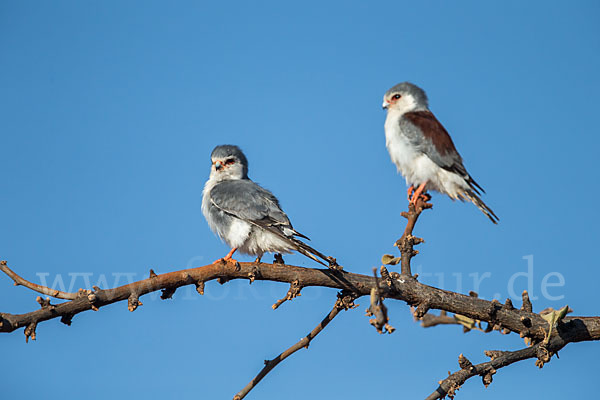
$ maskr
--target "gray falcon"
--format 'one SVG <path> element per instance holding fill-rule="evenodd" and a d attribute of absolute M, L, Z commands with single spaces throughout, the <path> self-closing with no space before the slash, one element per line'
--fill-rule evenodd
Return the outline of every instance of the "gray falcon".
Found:
<path fill-rule="evenodd" d="M 218 145 L 211 154 L 212 165 L 209 179 L 204 186 L 202 204 L 202 211 L 211 229 L 231 247 L 231 251 L 223 258 L 216 261 L 236 262 L 232 257 L 236 250 L 256 257 L 258 263 L 265 252 L 269 252 L 281 254 L 296 251 L 323 265 L 333 268 L 337 265 L 334 259 L 324 255 L 301 241 L 297 237 L 309 239 L 295 230 L 288 217 L 282 210 L 277 197 L 248 178 L 248 161 L 240 148 L 234 145 Z M 329 263 L 322 263 L 317 257 Z"/>
<path fill-rule="evenodd" d="M 386 145 L 391 158 L 410 186 L 408 190 L 409 200 L 414 204 L 423 193 L 430 189 L 446 194 L 452 199 L 468 200 L 476 206 L 494 223 L 498 223 L 498 218 L 491 209 L 480 199 L 481 192 L 486 193 L 469 174 L 465 168 L 461 157 L 447 131 L 428 108 L 428 98 L 422 89 L 409 82 L 403 82 L 392 87 L 384 95 L 383 108 L 388 110 L 385 125 Z"/>

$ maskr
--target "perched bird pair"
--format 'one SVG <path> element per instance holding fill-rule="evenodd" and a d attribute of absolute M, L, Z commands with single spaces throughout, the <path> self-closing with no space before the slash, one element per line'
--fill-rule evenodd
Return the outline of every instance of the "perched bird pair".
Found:
<path fill-rule="evenodd" d="M 219 145 L 211 153 L 212 166 L 209 179 L 206 183 L 203 192 L 202 211 L 212 230 L 231 247 L 231 251 L 223 258 L 216 261 L 237 262 L 232 257 L 236 250 L 256 257 L 258 263 L 265 252 L 283 254 L 296 251 L 324 265 L 336 269 L 335 259 L 322 254 L 299 239 L 309 239 L 295 230 L 273 194 L 248 178 L 248 161 L 239 147 L 232 145 Z M 450 198 L 472 201 L 492 222 L 497 223 L 498 219 L 494 213 L 479 197 L 483 190 L 468 173 L 448 133 L 428 108 L 428 100 L 424 91 L 411 83 L 405 82 L 393 87 L 385 93 L 383 107 L 388 110 L 385 125 L 386 145 L 391 158 L 410 186 L 408 193 L 409 201 L 414 204 L 428 189 L 447 194 Z"/>

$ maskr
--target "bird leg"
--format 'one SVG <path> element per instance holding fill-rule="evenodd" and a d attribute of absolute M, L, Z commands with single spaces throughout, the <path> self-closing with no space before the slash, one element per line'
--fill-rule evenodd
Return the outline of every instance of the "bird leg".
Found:
<path fill-rule="evenodd" d="M 260 264 L 261 262 L 261 260 L 262 256 L 258 256 L 255 260 L 254 263 L 256 264 Z"/>
<path fill-rule="evenodd" d="M 410 203 L 411 199 L 411 198 L 414 191 L 414 186 L 412 185 L 408 188 L 407 193 L 407 198 Z"/>
<path fill-rule="evenodd" d="M 232 248 L 230 252 L 224 257 L 215 261 L 214 264 L 222 262 L 230 263 L 236 265 L 238 264 L 238 261 L 232 258 L 233 254 L 236 252 L 237 248 Z"/>
<path fill-rule="evenodd" d="M 417 205 L 416 204 L 416 203 L 420 196 L 422 196 L 426 186 L 427 182 L 423 182 L 423 183 L 418 186 L 418 187 L 414 192 L 411 199 L 410 198 L 410 203 Z M 424 197 L 425 199 L 425 194 Z"/>

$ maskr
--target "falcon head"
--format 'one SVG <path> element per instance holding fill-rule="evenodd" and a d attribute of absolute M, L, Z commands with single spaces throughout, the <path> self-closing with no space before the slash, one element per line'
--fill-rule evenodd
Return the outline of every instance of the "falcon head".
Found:
<path fill-rule="evenodd" d="M 211 160 L 212 164 L 211 169 L 210 178 L 219 181 L 237 179 L 248 179 L 248 162 L 246 157 L 240 148 L 234 145 L 219 145 L 211 152 Z"/>
<path fill-rule="evenodd" d="M 407 112 L 428 110 L 428 100 L 424 90 L 413 84 L 408 82 L 404 82 L 394 86 L 385 93 L 383 100 L 383 108 L 388 110 L 388 112 L 395 111 L 403 114 Z"/>

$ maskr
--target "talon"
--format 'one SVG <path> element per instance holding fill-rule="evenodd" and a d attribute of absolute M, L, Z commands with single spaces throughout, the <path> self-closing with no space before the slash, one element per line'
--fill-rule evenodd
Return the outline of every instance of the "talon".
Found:
<path fill-rule="evenodd" d="M 232 264 L 236 266 L 240 263 L 236 260 L 232 258 L 233 255 L 237 249 L 238 248 L 233 248 L 225 257 L 218 259 L 212 263 L 214 264 L 221 263 L 223 262 Z"/>
<path fill-rule="evenodd" d="M 409 201 L 415 206 L 419 198 L 426 196 L 428 196 L 428 194 L 424 193 L 427 182 L 422 182 L 419 186 L 414 192 L 411 199 Z"/>

